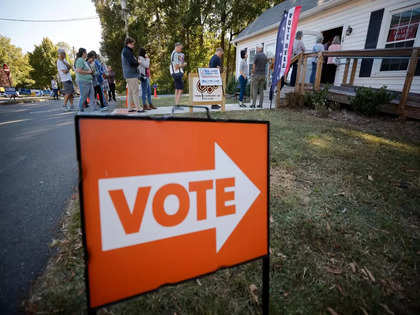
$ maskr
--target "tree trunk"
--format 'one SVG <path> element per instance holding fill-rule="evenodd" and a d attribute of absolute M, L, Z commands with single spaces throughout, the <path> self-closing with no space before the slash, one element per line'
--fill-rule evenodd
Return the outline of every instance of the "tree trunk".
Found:
<path fill-rule="evenodd" d="M 231 67 L 231 50 L 232 46 L 231 42 L 232 38 L 232 29 L 230 32 L 228 47 L 227 54 L 227 58 L 226 73 L 227 79 L 228 81 L 230 77 Z"/>

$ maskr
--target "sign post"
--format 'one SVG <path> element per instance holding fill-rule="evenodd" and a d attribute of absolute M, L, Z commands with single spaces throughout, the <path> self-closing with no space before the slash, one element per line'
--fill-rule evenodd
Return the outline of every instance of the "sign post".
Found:
<path fill-rule="evenodd" d="M 177 283 L 257 259 L 263 259 L 263 314 L 268 314 L 269 280 L 269 123 L 264 121 L 221 120 L 172 117 L 162 121 L 148 117 L 96 116 L 84 114 L 75 116 L 77 147 L 80 172 L 80 193 L 83 239 L 85 253 L 88 309 L 92 311 L 108 304 L 155 290 L 164 285 Z M 120 134 L 136 134 L 136 143 L 121 141 Z"/>
<path fill-rule="evenodd" d="M 222 108 L 222 111 L 225 111 L 225 99 L 224 86 L 226 86 L 226 74 L 224 73 L 221 75 L 218 68 L 199 68 L 198 73 L 189 73 L 189 91 L 190 103 L 192 106 L 199 105 L 213 105 L 220 104 Z M 192 112 L 194 108 L 190 108 L 190 112 Z"/>

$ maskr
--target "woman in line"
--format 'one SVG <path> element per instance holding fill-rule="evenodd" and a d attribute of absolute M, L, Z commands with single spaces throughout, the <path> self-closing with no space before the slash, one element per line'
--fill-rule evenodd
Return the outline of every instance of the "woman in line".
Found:
<path fill-rule="evenodd" d="M 328 57 L 326 68 L 326 83 L 333 84 L 334 84 L 337 67 L 338 63 L 337 62 L 337 58 L 335 57 Z M 334 36 L 332 43 L 328 48 L 328 51 L 337 51 L 341 50 L 341 41 L 340 36 L 336 35 L 338 36 Z"/>
<path fill-rule="evenodd" d="M 241 53 L 241 57 L 242 59 L 240 65 L 240 72 L 239 81 L 240 85 L 239 106 L 241 107 L 245 107 L 247 106 L 243 104 L 243 100 L 245 92 L 249 74 L 248 75 L 249 70 L 247 60 L 248 55 L 246 50 L 243 50 L 239 53 Z"/>
<path fill-rule="evenodd" d="M 293 44 L 293 57 L 300 54 L 305 52 L 305 47 L 302 39 L 303 35 L 303 31 L 297 31 L 295 36 L 295 40 Z M 295 86 L 296 82 L 297 72 L 298 68 L 297 61 L 296 61 L 291 65 L 292 69 L 290 84 L 291 86 Z"/>
<path fill-rule="evenodd" d="M 76 56 L 75 68 L 76 70 L 76 81 L 78 85 L 80 90 L 79 109 L 82 113 L 84 111 L 83 107 L 84 101 L 85 103 L 89 96 L 92 105 L 93 103 L 96 111 L 95 95 L 93 86 L 92 81 L 93 76 L 93 72 L 88 63 L 89 61 L 92 62 L 93 60 L 92 55 L 90 60 L 86 61 L 87 56 L 87 52 L 85 48 L 80 48 Z"/>
<path fill-rule="evenodd" d="M 322 36 L 318 36 L 316 42 L 316 43 L 313 47 L 313 52 L 316 53 L 324 51 L 324 45 L 322 44 L 323 38 Z M 312 61 L 312 69 L 310 79 L 310 83 L 314 84 L 316 74 L 318 57 L 314 57 Z"/>
<path fill-rule="evenodd" d="M 157 108 L 153 106 L 151 99 L 151 92 L 148 79 L 147 76 L 147 70 L 150 66 L 150 60 L 146 53 L 146 51 L 144 48 L 140 48 L 139 51 L 139 55 L 138 59 L 139 65 L 138 70 L 139 68 L 139 73 L 141 85 L 142 93 L 142 101 L 144 110 L 148 110 L 155 109 Z M 148 105 L 146 105 L 146 104 L 146 99 L 147 97 Z"/>

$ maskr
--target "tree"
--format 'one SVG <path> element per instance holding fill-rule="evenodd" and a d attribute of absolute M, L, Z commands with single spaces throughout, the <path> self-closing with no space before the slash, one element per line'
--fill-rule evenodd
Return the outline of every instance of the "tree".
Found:
<path fill-rule="evenodd" d="M 31 66 L 29 64 L 27 55 L 23 55 L 21 49 L 11 44 L 11 40 L 4 36 L 0 35 L 0 65 L 7 64 L 11 71 L 10 77 L 13 85 L 17 87 L 26 87 L 31 86 L 34 82 L 30 77 Z"/>
<path fill-rule="evenodd" d="M 58 55 L 58 48 L 50 39 L 46 37 L 42 41 L 40 45 L 35 45 L 34 51 L 31 53 L 29 53 L 29 62 L 33 69 L 30 73 L 31 77 L 35 82 L 36 87 L 41 88 L 45 88 L 50 86 L 51 79 L 57 75 L 57 70 L 56 63 Z"/>
<path fill-rule="evenodd" d="M 136 39 L 136 50 L 142 46 L 146 48 L 151 58 L 151 70 L 153 83 L 158 83 L 160 92 L 173 92 L 173 84 L 169 73 L 170 55 L 175 43 L 181 41 L 184 45 L 184 52 L 188 66 L 184 69 L 188 72 L 207 65 L 211 56 L 217 47 L 221 47 L 225 49 L 224 68 L 227 73 L 233 72 L 235 63 L 235 47 L 231 44 L 231 40 L 248 25 L 265 9 L 282 0 L 137 0 L 127 0 L 129 34 Z M 107 56 L 108 62 L 116 72 L 117 81 L 120 80 L 120 88 L 125 86 L 122 77 L 120 53 L 124 45 L 124 24 L 121 7 L 119 1 L 111 0 L 92 0 L 95 4 L 102 26 L 101 53 Z"/>

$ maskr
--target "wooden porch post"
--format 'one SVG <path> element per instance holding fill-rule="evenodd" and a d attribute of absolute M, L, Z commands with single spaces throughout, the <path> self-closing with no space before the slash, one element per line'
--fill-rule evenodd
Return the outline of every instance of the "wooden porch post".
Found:
<path fill-rule="evenodd" d="M 403 88 L 401 97 L 400 102 L 398 107 L 398 111 L 400 115 L 400 118 L 405 119 L 406 117 L 405 106 L 407 102 L 408 95 L 410 90 L 414 75 L 418 60 L 419 53 L 419 49 L 413 49 L 412 52 L 407 70 L 407 73 Z"/>
<path fill-rule="evenodd" d="M 302 70 L 302 53 L 301 53 L 298 58 L 297 65 L 297 71 L 295 87 L 295 93 L 299 93 L 300 89 L 301 72 Z"/>
<path fill-rule="evenodd" d="M 351 73 L 350 80 L 349 84 L 352 86 L 354 85 L 355 76 L 358 63 L 358 59 L 356 58 L 354 58 L 353 61 Z"/>
<path fill-rule="evenodd" d="M 350 62 L 350 58 L 347 58 L 346 61 L 344 72 L 343 74 L 342 85 L 346 85 L 347 81 L 348 74 Z"/>
<path fill-rule="evenodd" d="M 323 64 L 323 56 L 322 52 L 319 52 L 318 55 L 317 65 L 316 74 L 314 85 L 314 89 L 317 91 L 319 91 L 320 87 L 322 70 Z"/>
<path fill-rule="evenodd" d="M 307 64 L 307 56 L 303 56 L 302 74 L 301 82 L 300 91 L 299 93 L 303 95 L 305 91 L 304 92 L 305 83 L 305 79 Z"/>

